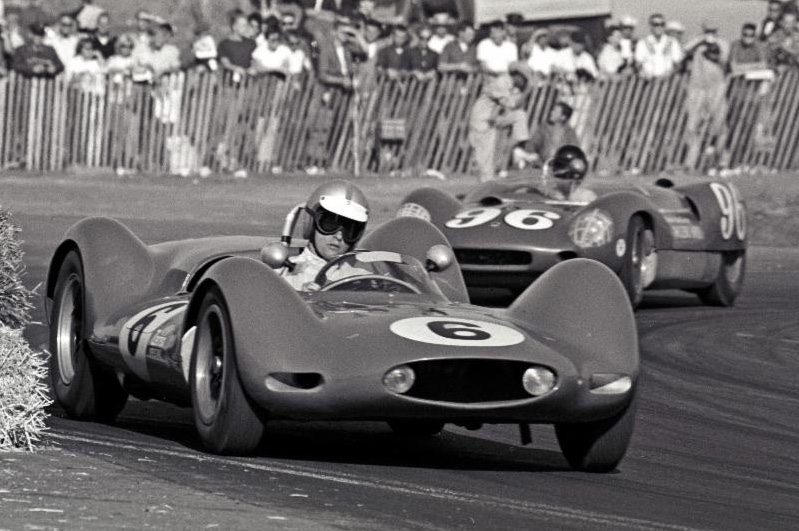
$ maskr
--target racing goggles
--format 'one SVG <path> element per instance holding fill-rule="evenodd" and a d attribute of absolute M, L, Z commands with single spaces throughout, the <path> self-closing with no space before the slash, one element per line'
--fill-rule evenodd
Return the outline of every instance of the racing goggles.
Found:
<path fill-rule="evenodd" d="M 352 244 L 358 241 L 362 236 L 366 226 L 366 222 L 359 222 L 343 216 L 333 213 L 322 208 L 310 212 L 314 220 L 314 224 L 315 230 L 321 234 L 326 236 L 335 234 L 340 231 L 344 242 L 348 244 Z"/>

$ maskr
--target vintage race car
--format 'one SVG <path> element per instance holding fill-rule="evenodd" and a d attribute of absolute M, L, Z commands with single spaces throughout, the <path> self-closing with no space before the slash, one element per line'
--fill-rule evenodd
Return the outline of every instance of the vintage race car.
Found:
<path fill-rule="evenodd" d="M 422 188 L 409 194 L 399 208 L 398 216 L 422 217 L 441 229 L 453 247 L 469 288 L 507 287 L 515 294 L 521 293 L 533 280 L 556 264 L 579 257 L 597 260 L 611 268 L 620 278 L 634 307 L 640 303 L 645 289 L 683 289 L 696 293 L 705 305 L 733 306 L 743 286 L 746 256 L 746 209 L 737 188 L 730 182 L 708 181 L 677 187 L 664 178 L 653 185 L 630 185 L 608 182 L 593 182 L 584 186 L 596 198 L 591 202 L 582 202 L 548 199 L 530 179 L 515 179 L 481 184 L 459 200 L 435 188 Z"/>
<path fill-rule="evenodd" d="M 484 423 L 519 423 L 523 430 L 531 423 L 553 423 L 565 457 L 578 470 L 611 471 L 623 457 L 633 430 L 639 359 L 635 320 L 622 285 L 608 268 L 592 260 L 574 260 L 553 268 L 506 310 L 470 306 L 463 279 L 444 236 L 432 224 L 413 218 L 392 219 L 363 238 L 362 247 L 373 250 L 347 253 L 324 268 L 316 278 L 317 291 L 297 292 L 275 271 L 296 248 L 265 237 L 215 237 L 146 245 L 121 223 L 107 218 L 88 218 L 70 228 L 52 258 L 46 289 L 51 336 L 50 380 L 56 400 L 72 418 L 111 422 L 123 408 L 130 394 L 140 399 L 161 399 L 192 408 L 199 437 L 206 448 L 215 453 L 246 454 L 256 450 L 269 419 L 382 420 L 401 435 L 434 435 L 448 422 L 476 429 Z"/>

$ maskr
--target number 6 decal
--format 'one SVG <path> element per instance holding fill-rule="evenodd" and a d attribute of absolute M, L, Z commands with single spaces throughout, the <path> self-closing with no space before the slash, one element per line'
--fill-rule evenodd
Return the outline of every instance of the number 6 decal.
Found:
<path fill-rule="evenodd" d="M 507 326 L 476 320 L 454 318 L 450 319 L 437 317 L 418 317 L 399 320 L 390 325 L 390 329 L 394 334 L 414 341 L 431 344 L 466 347 L 498 347 L 514 345 L 523 342 L 525 338 L 523 334 Z"/>
<path fill-rule="evenodd" d="M 733 184 L 726 185 L 719 183 L 711 183 L 710 187 L 716 197 L 721 214 L 720 221 L 720 230 L 722 239 L 727 240 L 735 234 L 739 240 L 744 240 L 746 235 L 746 214 L 744 206 L 737 188 Z"/>

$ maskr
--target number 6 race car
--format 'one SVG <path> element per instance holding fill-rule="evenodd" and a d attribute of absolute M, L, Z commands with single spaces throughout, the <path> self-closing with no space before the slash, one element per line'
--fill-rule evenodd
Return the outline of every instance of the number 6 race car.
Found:
<path fill-rule="evenodd" d="M 738 190 L 733 184 L 724 182 L 700 182 L 675 188 L 667 179 L 659 180 L 656 185 L 631 185 L 595 182 L 583 186 L 597 197 L 589 202 L 547 199 L 530 180 L 514 179 L 483 184 L 470 191 L 461 201 L 437 189 L 423 188 L 410 193 L 399 207 L 398 216 L 418 217 L 430 221 L 444 233 L 453 247 L 469 288 L 504 287 L 518 294 L 540 275 L 558 263 L 579 257 L 601 261 L 618 274 L 634 307 L 640 303 L 645 289 L 683 289 L 696 293 L 705 305 L 732 306 L 743 287 L 746 253 L 746 212 Z"/>
<path fill-rule="evenodd" d="M 199 437 L 205 447 L 215 453 L 244 454 L 256 450 L 269 419 L 382 420 L 401 435 L 436 435 L 447 422 L 477 429 L 482 423 L 512 423 L 521 425 L 523 440 L 528 423 L 553 423 L 565 458 L 576 470 L 612 471 L 624 456 L 633 430 L 639 363 L 638 343 L 632 310 L 621 283 L 607 267 L 590 260 L 573 260 L 551 269 L 506 310 L 470 306 L 462 276 L 444 236 L 432 224 L 413 218 L 393 219 L 366 236 L 361 245 L 374 250 L 350 252 L 331 262 L 315 279 L 318 291 L 296 292 L 275 272 L 297 248 L 265 237 L 215 237 L 146 245 L 121 223 L 107 218 L 88 218 L 71 227 L 51 260 L 46 291 L 51 337 L 50 379 L 56 400 L 72 418 L 112 422 L 131 395 L 141 399 L 155 398 L 191 407 Z"/>

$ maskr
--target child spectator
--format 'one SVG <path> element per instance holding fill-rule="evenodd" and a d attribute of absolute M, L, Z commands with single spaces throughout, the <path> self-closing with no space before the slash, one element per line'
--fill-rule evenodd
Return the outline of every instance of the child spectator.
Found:
<path fill-rule="evenodd" d="M 128 35 L 122 35 L 116 40 L 115 47 L 115 52 L 108 60 L 106 66 L 108 72 L 112 77 L 115 82 L 120 82 L 126 77 L 131 77 L 135 62 L 135 56 L 133 55 L 134 47 L 134 39 Z"/>
<path fill-rule="evenodd" d="M 430 49 L 440 55 L 448 44 L 455 41 L 455 37 L 451 34 L 450 29 L 453 24 L 452 16 L 446 12 L 437 13 L 429 20 L 433 30 L 433 34 L 430 38 L 427 43 Z"/>
<path fill-rule="evenodd" d="M 96 28 L 92 34 L 91 40 L 94 47 L 101 54 L 104 59 L 107 59 L 115 53 L 116 47 L 116 42 L 117 38 L 111 34 L 110 25 L 110 17 L 107 12 L 103 12 L 97 17 L 96 24 Z"/>
<path fill-rule="evenodd" d="M 103 94 L 105 85 L 103 75 L 105 72 L 105 65 L 101 62 L 102 56 L 94 47 L 91 38 L 82 38 L 79 42 L 77 46 L 75 55 L 69 63 L 65 65 L 65 73 L 70 83 L 84 92 L 96 94 Z"/>
<path fill-rule="evenodd" d="M 292 53 L 290 49 L 282 43 L 282 34 L 278 25 L 270 25 L 266 31 L 265 36 L 265 43 L 257 46 L 252 55 L 252 61 L 253 69 L 258 73 L 272 73 L 281 74 L 285 76 L 289 75 L 291 57 Z"/>
<path fill-rule="evenodd" d="M 497 20 L 489 24 L 489 37 L 480 41 L 477 47 L 476 57 L 484 73 L 494 75 L 507 74 L 509 70 L 510 65 L 518 61 L 518 48 L 516 44 L 508 40 L 505 22 L 501 20 Z"/>
<path fill-rule="evenodd" d="M 220 63 L 223 69 L 232 72 L 233 76 L 239 80 L 245 75 L 252 65 L 252 55 L 256 48 L 256 44 L 254 40 L 249 37 L 251 30 L 247 17 L 243 12 L 236 10 L 230 15 L 230 23 L 231 31 L 230 35 L 219 43 L 218 48 L 218 54 Z"/>
<path fill-rule="evenodd" d="M 29 31 L 30 37 L 29 42 L 17 48 L 12 57 L 12 68 L 24 76 L 53 77 L 64 70 L 64 66 L 57 53 L 52 47 L 44 43 L 45 29 L 42 24 L 32 24 Z"/>
<path fill-rule="evenodd" d="M 439 59 L 439 70 L 443 72 L 458 72 L 466 74 L 474 72 L 478 66 L 474 41 L 476 34 L 475 28 L 468 23 L 464 22 L 459 25 L 457 32 L 457 40 L 453 41 L 446 45 Z"/>
<path fill-rule="evenodd" d="M 81 37 L 77 32 L 77 25 L 75 20 L 69 15 L 62 15 L 59 19 L 56 27 L 56 31 L 51 33 L 47 36 L 46 43 L 54 48 L 63 65 L 67 65 L 75 57 L 78 43 Z"/>

